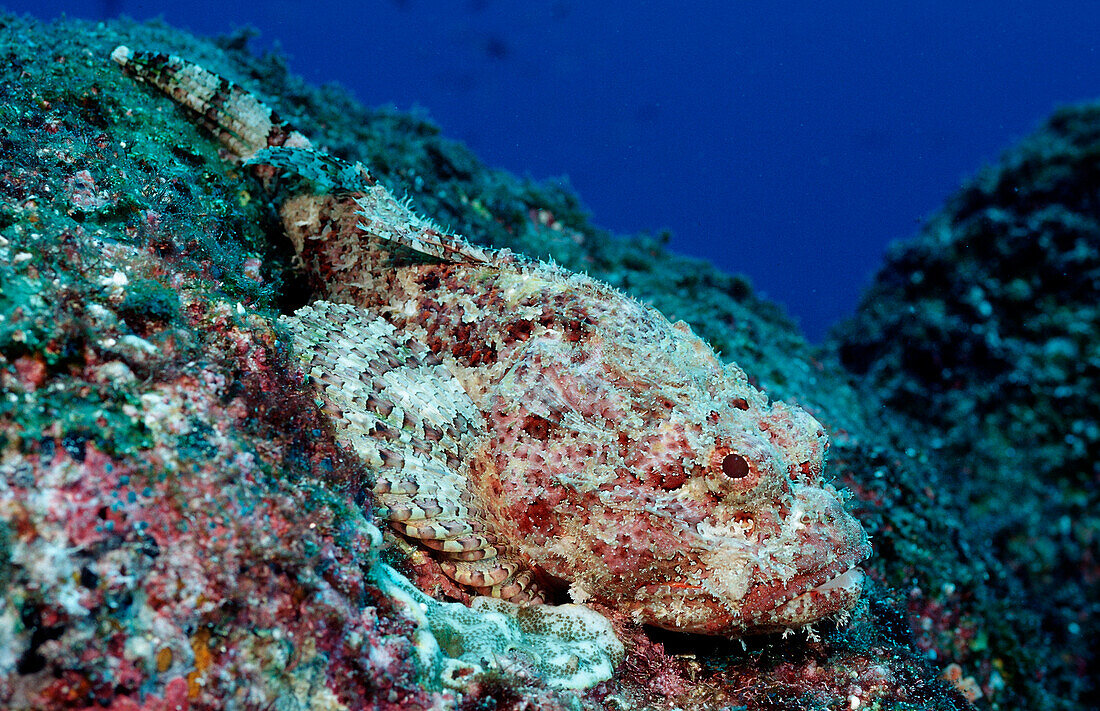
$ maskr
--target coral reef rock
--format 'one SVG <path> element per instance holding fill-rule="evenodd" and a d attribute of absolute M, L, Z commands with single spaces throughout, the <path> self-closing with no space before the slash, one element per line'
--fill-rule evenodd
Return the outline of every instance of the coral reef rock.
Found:
<path fill-rule="evenodd" d="M 856 321 L 824 350 L 808 346 L 780 308 L 755 295 L 748 281 L 665 251 L 660 234 L 617 239 L 592 226 L 578 199 L 559 182 L 533 183 L 490 169 L 420 116 L 362 108 L 336 87 L 312 88 L 289 73 L 280 57 L 249 54 L 246 33 L 204 42 L 159 23 L 40 22 L 0 13 L 0 472 L 0 707 L 8 709 L 959 709 L 1086 708 L 1095 674 L 1096 486 L 1089 451 L 1095 402 L 1084 396 L 1094 367 L 1091 193 L 1095 108 L 1069 109 L 964 190 L 917 241 L 895 252 Z M 340 161 L 361 161 L 390 193 L 408 196 L 411 211 L 469 236 L 479 249 L 512 251 L 591 275 L 689 327 L 744 370 L 752 388 L 800 405 L 829 435 L 828 472 L 853 495 L 846 505 L 875 542 L 863 594 L 844 624 L 732 639 L 645 627 L 593 599 L 584 608 L 441 602 L 420 592 L 452 579 L 383 542 L 368 468 L 340 445 L 297 365 L 291 330 L 280 321 L 317 297 L 296 266 L 280 219 L 249 170 L 224 161 L 219 144 L 168 102 L 132 81 L 106 59 L 120 43 L 183 55 L 253 91 Z M 987 235 L 986 256 L 968 260 L 967 242 Z"/>

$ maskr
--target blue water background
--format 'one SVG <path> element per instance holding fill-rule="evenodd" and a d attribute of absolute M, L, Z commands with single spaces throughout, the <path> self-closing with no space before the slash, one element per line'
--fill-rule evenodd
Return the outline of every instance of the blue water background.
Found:
<path fill-rule="evenodd" d="M 0 0 L 10 9 L 51 19 L 60 13 L 97 20 L 123 13 L 139 19 L 157 17 L 200 34 L 218 34 L 247 23 L 262 31 L 256 47 L 279 43 L 293 70 L 314 82 L 340 82 L 366 103 L 425 108 L 447 135 L 464 141 L 489 164 L 537 178 L 566 175 L 601 225 L 617 233 L 670 229 L 675 250 L 709 259 L 725 270 L 746 273 L 763 293 L 784 303 L 814 340 L 852 310 L 890 240 L 911 236 L 962 180 L 1030 130 L 1058 104 L 1100 97 L 1100 2 L 932 1 L 919 3 L 835 2 L 653 2 L 438 0 L 262 2 L 99 0 Z"/>

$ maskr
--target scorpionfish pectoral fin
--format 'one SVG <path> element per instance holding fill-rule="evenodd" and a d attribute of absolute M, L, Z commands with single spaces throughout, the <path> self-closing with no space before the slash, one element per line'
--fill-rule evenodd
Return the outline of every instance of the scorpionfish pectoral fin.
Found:
<path fill-rule="evenodd" d="M 449 369 L 430 350 L 399 332 L 388 322 L 352 305 L 318 301 L 282 320 L 293 332 L 295 348 L 307 374 L 317 382 L 315 390 L 341 444 L 349 447 L 376 475 L 373 491 L 377 511 L 397 534 L 430 551 L 443 573 L 460 585 L 481 593 L 524 604 L 543 603 L 547 597 L 526 565 L 499 539 L 468 488 L 467 470 L 471 454 L 486 437 L 484 417 Z"/>

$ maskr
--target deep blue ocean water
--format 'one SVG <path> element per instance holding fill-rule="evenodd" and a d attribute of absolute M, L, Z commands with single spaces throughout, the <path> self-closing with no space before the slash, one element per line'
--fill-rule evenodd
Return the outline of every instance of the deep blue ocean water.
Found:
<path fill-rule="evenodd" d="M 0 0 L 9 9 L 51 19 L 61 13 L 88 19 L 156 17 L 200 34 L 220 34 L 247 23 L 262 31 L 255 47 L 279 43 L 295 72 L 316 83 L 339 81 L 365 103 L 424 108 L 448 136 L 464 141 L 489 164 L 537 178 L 566 175 L 594 215 L 594 222 L 616 233 L 670 229 L 674 250 L 710 259 L 727 271 L 745 272 L 763 293 L 785 304 L 813 340 L 853 309 L 889 241 L 910 236 L 963 180 L 1028 132 L 1058 104 L 1100 97 L 1100 2 L 1033 2 L 976 0 L 966 3 L 931 0 L 921 3 L 699 1 L 609 2 L 570 0 L 439 0 L 226 2 L 222 0 Z"/>

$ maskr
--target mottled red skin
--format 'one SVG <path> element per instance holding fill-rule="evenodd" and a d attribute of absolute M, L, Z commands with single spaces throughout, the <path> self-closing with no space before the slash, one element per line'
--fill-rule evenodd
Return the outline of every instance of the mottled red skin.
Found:
<path fill-rule="evenodd" d="M 324 295 L 369 309 L 427 346 L 448 365 L 484 414 L 491 433 L 467 470 L 471 490 L 502 547 L 536 573 L 543 585 L 569 585 L 574 599 L 599 601 L 645 622 L 688 631 L 728 635 L 797 625 L 849 608 L 859 595 L 859 578 L 845 591 L 806 594 L 797 613 L 776 614 L 778 606 L 852 567 L 870 553 L 864 532 L 820 480 L 827 437 L 819 424 L 800 409 L 769 403 L 734 366 L 723 367 L 708 347 L 681 324 L 676 326 L 603 284 L 503 252 L 490 264 L 381 265 L 386 259 L 362 245 L 349 252 L 343 245 L 365 239 L 354 232 L 339 234 L 339 204 L 321 202 L 331 211 L 333 236 L 325 240 L 293 239 Z M 752 569 L 737 571 L 738 581 L 723 578 L 726 565 L 698 526 L 724 529 L 737 525 L 751 527 L 752 541 L 737 541 Z M 736 481 L 722 470 L 727 455 L 742 456 Z M 801 506 L 809 524 L 792 528 L 789 515 Z M 569 417 L 582 421 L 587 435 L 568 423 Z M 323 224 L 304 229 L 325 232 Z"/>
<path fill-rule="evenodd" d="M 396 532 L 436 551 L 443 540 L 462 550 L 439 551 L 443 572 L 462 585 L 517 601 L 538 602 L 547 597 L 534 578 L 568 580 L 573 599 L 603 601 L 643 622 L 689 631 L 735 634 L 755 628 L 802 624 L 853 605 L 860 592 L 860 576 L 848 575 L 815 590 L 870 554 L 865 534 L 819 479 L 827 439 L 821 425 L 800 409 L 769 403 L 738 368 L 726 365 L 684 324 L 675 324 L 603 283 L 513 255 L 480 249 L 419 217 L 379 185 L 363 167 L 345 165 L 322 152 L 244 89 L 183 60 L 116 48 L 111 57 L 126 70 L 160 87 L 195 112 L 237 158 L 251 160 L 267 186 L 276 185 L 283 171 L 306 178 L 304 189 L 281 201 L 280 214 L 298 257 L 325 300 L 350 304 L 359 310 L 305 309 L 305 319 L 322 312 L 321 333 L 344 320 L 368 342 L 386 329 L 358 327 L 381 316 L 405 342 L 428 348 L 465 391 L 462 396 L 439 385 L 432 396 L 450 401 L 415 405 L 424 413 L 400 410 L 401 423 L 379 423 L 360 434 L 403 452 L 367 446 L 357 452 L 397 477 L 380 484 L 381 507 Z M 417 399 L 419 366 L 372 347 L 356 373 L 344 373 L 343 351 L 318 375 L 334 392 L 326 396 L 333 416 L 345 424 Z M 447 411 L 470 398 L 488 428 L 474 451 L 444 453 L 445 427 L 469 429 L 470 417 L 453 415 L 437 426 L 423 424 L 429 413 Z M 383 380 L 372 386 L 387 399 L 367 394 L 340 407 L 330 402 L 378 370 L 401 370 L 404 391 L 389 393 Z M 450 470 L 440 472 L 415 463 L 422 456 L 434 457 Z M 301 348 L 325 348 L 307 339 Z M 325 343 L 341 340 L 331 329 Z"/>
<path fill-rule="evenodd" d="M 320 152 L 247 91 L 194 65 L 165 55 L 140 55 L 118 46 L 111 57 L 130 72 L 153 83 L 193 110 L 237 158 L 251 160 L 265 185 L 275 185 L 284 171 L 306 177 L 307 188 L 281 201 L 280 214 L 298 257 L 323 298 L 359 308 L 359 312 L 320 310 L 356 322 L 383 317 L 406 342 L 430 349 L 485 417 L 489 429 L 474 455 L 437 452 L 444 432 L 402 408 L 402 425 L 429 440 L 415 444 L 386 423 L 362 434 L 386 443 L 405 442 L 411 456 L 436 456 L 451 469 L 434 484 L 419 464 L 404 468 L 404 452 L 367 447 L 359 454 L 393 469 L 398 481 L 382 483 L 380 504 L 395 531 L 434 551 L 445 541 L 463 550 L 441 551 L 443 572 L 462 585 L 517 601 L 539 602 L 548 596 L 536 580 L 568 580 L 573 599 L 604 601 L 644 622 L 691 631 L 733 634 L 756 628 L 802 624 L 853 605 L 861 589 L 856 575 L 797 600 L 792 598 L 838 575 L 870 554 L 864 533 L 819 480 L 826 440 L 822 426 L 799 409 L 768 402 L 735 365 L 723 367 L 711 349 L 684 324 L 674 324 L 604 284 L 511 254 L 482 250 L 418 217 L 379 185 L 362 166 L 347 166 Z M 366 395 L 354 408 L 393 410 L 395 403 L 375 403 Z M 367 372 L 348 376 L 358 382 L 385 359 L 362 361 Z M 321 372 L 328 386 L 343 391 L 339 377 Z"/>

